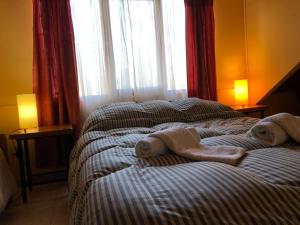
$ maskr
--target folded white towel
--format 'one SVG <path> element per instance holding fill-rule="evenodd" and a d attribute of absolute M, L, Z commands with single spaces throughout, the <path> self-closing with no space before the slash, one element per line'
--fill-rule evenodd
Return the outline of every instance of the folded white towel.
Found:
<path fill-rule="evenodd" d="M 195 130 L 197 129 L 193 127 L 184 128 L 186 129 L 186 130 L 190 132 L 193 137 L 195 138 L 198 143 L 201 141 L 200 135 L 199 134 L 197 130 Z"/>
<path fill-rule="evenodd" d="M 255 139 L 259 142 L 264 144 L 268 144 L 273 146 L 278 145 L 283 143 L 290 137 L 296 141 L 296 142 L 300 143 L 300 117 L 298 117 L 288 113 L 279 113 L 261 120 L 250 129 L 247 133 L 248 136 Z"/>
<path fill-rule="evenodd" d="M 168 150 L 168 148 L 162 140 L 158 138 L 149 136 L 147 136 L 142 139 L 143 140 L 138 141 L 136 145 L 135 146 L 135 150 L 137 157 L 145 158 L 154 157 L 156 156 L 165 154 Z M 200 137 L 195 128 L 187 128 L 185 129 L 189 130 L 194 137 L 198 142 L 200 141 Z"/>
<path fill-rule="evenodd" d="M 170 150 L 179 155 L 190 159 L 204 161 L 213 161 L 225 163 L 235 165 L 238 161 L 245 153 L 245 149 L 239 147 L 229 146 L 209 146 L 201 145 L 192 134 L 191 130 L 189 130 L 182 128 L 178 127 L 176 128 L 172 128 L 154 133 L 149 136 L 158 138 L 164 142 Z"/>
<path fill-rule="evenodd" d="M 240 147 L 230 146 L 218 145 L 220 146 L 208 146 L 200 144 L 200 151 L 198 150 L 185 153 L 185 156 L 183 154 L 182 156 L 192 159 L 196 160 L 220 162 L 231 165 L 236 165 L 241 157 L 246 153 L 246 150 Z"/>

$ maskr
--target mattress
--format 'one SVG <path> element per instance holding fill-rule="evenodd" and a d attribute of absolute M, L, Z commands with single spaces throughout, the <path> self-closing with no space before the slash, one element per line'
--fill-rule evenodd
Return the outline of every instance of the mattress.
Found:
<path fill-rule="evenodd" d="M 206 224 L 210 225 L 226 224 L 231 225 L 252 224 L 300 224 L 300 146 L 290 141 L 281 146 L 272 147 L 263 145 L 247 138 L 245 134 L 259 119 L 247 117 L 224 105 L 213 102 L 192 98 L 183 100 L 169 102 L 165 101 L 153 101 L 141 103 L 119 103 L 99 108 L 89 116 L 84 125 L 80 136 L 70 156 L 69 182 L 71 217 L 70 223 L 75 225 L 118 224 Z M 241 146 L 247 150 L 246 156 L 242 158 L 237 166 L 232 166 L 216 162 L 194 161 L 169 153 L 165 155 L 148 159 L 137 158 L 134 149 L 136 142 L 152 132 L 176 126 L 185 127 L 195 127 L 202 138 L 201 143 L 212 146 L 218 145 Z"/>
<path fill-rule="evenodd" d="M 5 158 L 4 152 L 0 147 L 0 213 L 4 210 L 10 198 L 16 193 L 17 189 L 16 181 L 15 180 L 12 174 Z"/>

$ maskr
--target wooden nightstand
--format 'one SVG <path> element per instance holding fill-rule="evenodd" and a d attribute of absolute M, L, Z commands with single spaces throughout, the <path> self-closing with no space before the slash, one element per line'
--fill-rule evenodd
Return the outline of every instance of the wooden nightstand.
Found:
<path fill-rule="evenodd" d="M 241 112 L 247 115 L 251 114 L 252 113 L 260 113 L 260 118 L 264 118 L 265 116 L 265 112 L 268 107 L 267 105 L 247 105 L 243 106 L 230 106 L 235 110 Z"/>
<path fill-rule="evenodd" d="M 66 137 L 70 138 L 71 142 L 73 142 L 73 129 L 72 125 L 59 125 L 55 126 L 48 126 L 29 129 L 23 130 L 18 130 L 9 135 L 9 139 L 16 140 L 17 144 L 17 155 L 19 162 L 20 177 L 21 183 L 23 203 L 27 203 L 27 194 L 26 190 L 27 186 L 30 191 L 32 190 L 32 177 L 30 164 L 30 160 L 28 148 L 28 140 L 33 138 L 33 140 L 45 137 L 59 137 L 60 142 L 62 137 Z M 25 163 L 23 162 L 25 157 Z M 24 175 L 26 170 L 26 176 Z M 66 161 L 67 159 L 69 157 L 66 157 Z"/>

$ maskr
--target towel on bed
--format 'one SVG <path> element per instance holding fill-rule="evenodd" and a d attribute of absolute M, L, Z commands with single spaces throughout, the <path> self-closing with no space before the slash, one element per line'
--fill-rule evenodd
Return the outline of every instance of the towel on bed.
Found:
<path fill-rule="evenodd" d="M 251 130 L 246 134 L 253 139 L 255 139 L 262 144 L 264 144 L 274 146 L 284 143 L 288 139 L 288 135 L 287 134 L 280 126 L 275 123 L 266 121 L 262 121 L 257 124 L 253 127 L 252 126 Z"/>
<path fill-rule="evenodd" d="M 147 136 L 141 140 L 137 142 L 135 146 L 135 150 L 137 157 L 145 158 L 154 157 L 156 156 L 165 154 L 168 150 L 168 148 L 161 139 L 155 137 Z M 200 137 L 195 128 L 187 128 L 185 129 L 190 130 L 191 133 L 196 139 L 198 143 L 200 141 Z"/>
<path fill-rule="evenodd" d="M 192 134 L 191 129 L 190 130 L 178 127 L 176 128 L 172 128 L 161 131 L 156 132 L 148 136 L 157 138 L 164 142 L 169 149 L 175 153 L 179 155 L 190 159 L 204 161 L 211 161 L 220 162 L 232 165 L 235 165 L 238 161 L 245 153 L 245 149 L 239 147 L 229 146 L 207 146 L 200 144 L 197 140 Z"/>
<path fill-rule="evenodd" d="M 146 136 L 135 145 L 135 150 L 137 157 L 146 158 L 152 157 L 164 154 L 168 151 L 167 147 L 160 139 L 152 137 Z"/>
<path fill-rule="evenodd" d="M 260 121 L 251 128 L 247 133 L 248 136 L 254 139 L 263 144 L 267 144 L 273 146 L 281 144 L 287 141 L 288 138 L 290 137 L 297 142 L 300 143 L 300 117 L 287 113 L 280 113 L 265 118 Z"/>

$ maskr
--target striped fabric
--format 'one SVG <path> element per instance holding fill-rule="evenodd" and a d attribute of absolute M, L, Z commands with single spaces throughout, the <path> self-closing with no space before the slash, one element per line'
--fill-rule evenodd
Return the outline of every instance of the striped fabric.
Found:
<path fill-rule="evenodd" d="M 139 103 L 120 103 L 100 108 L 89 117 L 72 153 L 70 163 L 69 183 L 71 215 L 71 225 L 91 225 L 102 224 L 106 225 L 157 224 L 196 224 L 219 225 L 223 224 L 234 225 L 273 224 L 283 225 L 287 224 L 300 225 L 300 146 L 291 142 L 282 146 L 274 147 L 264 146 L 246 138 L 245 133 L 258 120 L 253 118 L 245 117 L 241 114 L 233 111 L 228 107 L 217 103 L 195 99 L 188 99 L 174 102 L 158 101 Z M 150 133 L 176 126 L 185 127 L 195 127 L 200 135 L 203 143 L 213 146 L 220 145 L 241 146 L 248 150 L 247 154 L 236 167 L 216 162 L 194 162 L 171 153 L 150 159 L 141 159 L 136 157 L 134 150 L 135 143 Z"/>

